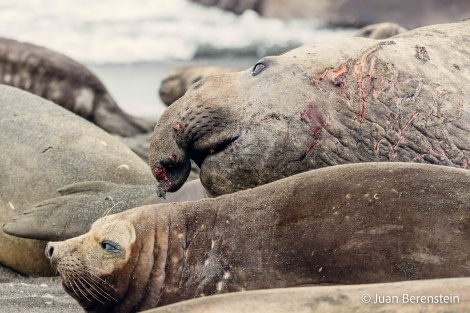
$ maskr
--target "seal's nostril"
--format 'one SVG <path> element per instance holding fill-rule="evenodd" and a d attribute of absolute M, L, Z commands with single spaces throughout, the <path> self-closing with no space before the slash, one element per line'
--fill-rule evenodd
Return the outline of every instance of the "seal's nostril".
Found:
<path fill-rule="evenodd" d="M 54 252 L 54 247 L 52 245 L 48 244 L 46 247 L 45 255 L 47 259 L 51 259 L 52 256 Z"/>

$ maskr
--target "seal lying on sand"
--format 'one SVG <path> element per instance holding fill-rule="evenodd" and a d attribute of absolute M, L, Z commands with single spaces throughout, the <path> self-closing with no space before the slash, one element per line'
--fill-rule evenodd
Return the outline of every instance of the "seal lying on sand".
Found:
<path fill-rule="evenodd" d="M 395 281 L 468 276 L 470 211 L 470 171 L 450 167 L 409 163 L 361 163 L 322 168 L 299 174 L 255 188 L 216 198 L 189 202 L 145 206 L 102 218 L 95 222 L 87 234 L 66 241 L 49 243 L 45 252 L 51 264 L 62 276 L 64 288 L 89 312 L 134 312 L 201 296 L 236 291 L 330 283 L 341 284 L 374 283 Z"/>
<path fill-rule="evenodd" d="M 191 300 L 166 306 L 145 312 L 148 313 L 270 313 L 317 312 L 340 313 L 350 312 L 373 313 L 379 312 L 396 313 L 413 313 L 417 312 L 438 313 L 466 313 L 470 311 L 470 278 L 454 278 L 450 279 L 424 280 L 378 284 L 338 286 L 321 286 L 260 290 L 219 295 Z"/>
<path fill-rule="evenodd" d="M 369 38 L 376 39 L 386 39 L 390 37 L 394 36 L 407 31 L 407 29 L 397 24 L 393 23 L 377 23 L 379 24 L 374 24 L 366 26 L 360 29 L 356 35 L 356 36 Z"/>
<path fill-rule="evenodd" d="M 185 67 L 177 68 L 167 73 L 162 80 L 159 90 L 159 95 L 162 101 L 168 106 L 178 99 L 183 96 L 189 87 L 196 82 L 208 76 L 220 74 L 234 71 L 233 69 L 220 67 L 209 66 L 207 67 Z"/>
<path fill-rule="evenodd" d="M 77 62 L 63 55 L 43 47 L 4 38 L 0 38 L 0 83 L 17 87 L 35 94 L 52 101 L 69 110 L 91 121 L 111 133 L 128 136 L 152 131 L 155 123 L 131 116 L 120 109 L 99 79 L 85 67 Z"/>
<path fill-rule="evenodd" d="M 395 36 L 392 41 L 380 41 L 364 38 L 353 38 L 301 47 L 278 57 L 268 57 L 261 60 L 250 70 L 213 76 L 194 84 L 185 95 L 166 110 L 155 128 L 149 153 L 153 173 L 160 183 L 161 192 L 177 190 L 185 181 L 190 168 L 188 159 L 194 159 L 201 169 L 200 179 L 212 197 L 260 185 L 307 170 L 338 164 L 377 161 L 392 161 L 421 162 L 467 168 L 470 151 L 470 59 L 468 55 L 470 48 L 470 20 L 460 23 L 429 26 Z"/>
<path fill-rule="evenodd" d="M 148 165 L 115 138 L 87 121 L 53 103 L 13 87 L 0 85 L 0 224 L 11 221 L 13 216 L 22 214 L 23 210 L 28 209 L 41 202 L 40 207 L 31 210 L 14 224 L 10 224 L 5 230 L 12 234 L 38 239 L 69 238 L 85 232 L 89 229 L 89 225 L 108 211 L 117 212 L 140 205 L 156 202 L 154 180 Z M 50 266 L 43 256 L 43 252 L 46 242 L 19 238 L 7 235 L 0 229 L 0 263 L 26 275 L 40 275 L 53 274 Z"/>

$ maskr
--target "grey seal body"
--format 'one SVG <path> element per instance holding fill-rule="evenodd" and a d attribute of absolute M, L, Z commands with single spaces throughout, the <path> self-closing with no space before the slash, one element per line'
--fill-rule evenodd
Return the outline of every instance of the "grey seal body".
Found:
<path fill-rule="evenodd" d="M 103 84 L 95 75 L 84 66 L 68 57 L 49 49 L 28 43 L 19 42 L 11 39 L 0 38 L 0 83 L 16 87 L 35 94 L 56 103 L 65 108 L 93 122 L 108 132 L 125 136 L 129 136 L 152 131 L 154 122 L 131 116 L 120 109 Z"/>
<path fill-rule="evenodd" d="M 54 273 L 43 256 L 45 240 L 65 239 L 86 232 L 93 221 L 110 212 L 118 212 L 140 205 L 158 202 L 155 192 L 154 180 L 147 164 L 114 137 L 89 122 L 51 102 L 16 88 L 0 85 L 0 176 L 0 224 L 8 223 L 5 227 L 5 232 L 0 230 L 0 263 L 26 275 L 50 275 Z M 14 216 L 19 216 L 15 223 L 10 223 Z M 34 239 L 18 238 L 10 235 L 21 236 Z"/>

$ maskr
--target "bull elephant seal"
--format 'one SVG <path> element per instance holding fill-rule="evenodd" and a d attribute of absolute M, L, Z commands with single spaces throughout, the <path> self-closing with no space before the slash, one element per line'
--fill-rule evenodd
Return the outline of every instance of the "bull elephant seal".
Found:
<path fill-rule="evenodd" d="M 213 66 L 206 67 L 183 67 L 174 69 L 167 73 L 162 80 L 159 90 L 159 95 L 162 101 L 168 106 L 169 106 L 175 101 L 184 95 L 186 91 L 191 85 L 204 78 L 210 76 L 229 72 L 233 72 L 233 69 Z"/>
<path fill-rule="evenodd" d="M 413 313 L 417 312 L 438 313 L 465 313 L 470 311 L 470 278 L 453 278 L 449 279 L 422 280 L 379 284 L 305 287 L 261 290 L 218 295 L 186 301 L 146 311 L 146 313 L 265 313 L 319 312 L 340 313 L 350 312 L 373 313 L 377 312 L 398 313 Z"/>
<path fill-rule="evenodd" d="M 50 237 L 70 237 L 86 232 L 93 221 L 103 216 L 107 211 L 116 212 L 140 205 L 156 202 L 154 180 L 148 165 L 121 143 L 106 132 L 85 120 L 51 102 L 13 87 L 0 85 L 0 189 L 0 225 L 11 221 L 14 216 L 21 215 L 24 209 L 30 209 L 28 213 L 18 219 L 17 224 L 10 224 L 5 229 L 9 234 L 20 235 L 31 238 L 50 240 Z M 0 230 L 0 263 L 24 274 L 36 276 L 54 274 L 44 257 L 43 252 L 46 242 L 41 240 L 30 240 L 9 236 Z M 38 202 L 40 206 L 32 209 Z"/>
<path fill-rule="evenodd" d="M 354 284 L 468 276 L 470 209 L 470 171 L 450 167 L 410 163 L 358 163 L 323 168 L 299 174 L 261 186 L 216 198 L 189 202 L 144 206 L 102 218 L 95 222 L 87 234 L 65 241 L 48 243 L 46 255 L 62 277 L 64 289 L 89 312 L 134 312 L 201 296 L 236 291 L 318 284 Z"/>
<path fill-rule="evenodd" d="M 146 120 L 131 116 L 120 109 L 99 79 L 85 67 L 77 62 L 63 55 L 43 47 L 4 38 L 0 38 L 0 83 L 13 86 L 30 92 L 52 101 L 69 110 L 93 122 L 110 133 L 128 136 L 152 131 L 154 123 Z"/>
<path fill-rule="evenodd" d="M 379 41 L 359 37 L 301 47 L 278 57 L 267 57 L 261 60 L 250 70 L 213 76 L 194 84 L 184 96 L 167 109 L 155 128 L 149 152 L 150 164 L 154 175 L 160 183 L 160 193 L 177 190 L 184 182 L 189 171 L 189 159 L 194 159 L 201 169 L 200 177 L 203 184 L 212 196 L 222 195 L 266 183 L 301 172 L 326 166 L 355 162 L 392 161 L 421 162 L 467 168 L 470 150 L 470 65 L 468 56 L 470 21 L 430 26 L 394 36 L 393 41 Z"/>
<path fill-rule="evenodd" d="M 356 36 L 369 38 L 376 39 L 386 39 L 390 37 L 394 36 L 407 31 L 407 29 L 397 24 L 393 23 L 377 23 L 379 24 L 374 24 L 366 26 L 362 28 L 357 32 Z"/>

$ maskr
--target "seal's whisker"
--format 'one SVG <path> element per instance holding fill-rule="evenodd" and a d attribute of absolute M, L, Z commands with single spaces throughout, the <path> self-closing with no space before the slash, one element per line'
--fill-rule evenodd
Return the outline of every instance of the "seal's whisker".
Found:
<path fill-rule="evenodd" d="M 118 302 L 117 300 L 104 290 L 100 286 L 93 282 L 93 284 L 89 284 L 91 291 L 92 291 L 97 294 L 95 295 L 101 297 L 106 300 L 115 301 L 113 302 Z"/>
<path fill-rule="evenodd" d="M 90 275 L 98 280 L 98 282 L 99 282 L 107 286 L 115 291 L 117 290 L 113 287 L 113 286 L 109 284 L 103 279 L 95 274 L 93 274 L 90 270 L 90 269 L 101 270 L 98 268 L 87 264 L 85 272 L 89 275 Z"/>
<path fill-rule="evenodd" d="M 87 282 L 87 283 L 90 287 L 93 290 L 98 294 L 107 300 L 111 300 L 117 302 L 117 300 L 108 293 L 99 283 L 101 282 L 106 284 L 106 286 L 111 287 L 114 291 L 114 288 L 108 284 L 103 280 L 95 275 L 94 274 L 95 277 L 89 275 L 94 275 L 90 273 L 86 273 L 89 274 L 85 277 L 82 278 Z M 94 280 L 94 278 L 98 278 L 98 280 Z"/>
<path fill-rule="evenodd" d="M 76 286 L 79 292 L 80 293 L 74 292 L 78 295 L 82 294 L 81 295 L 89 302 L 92 302 L 87 296 L 85 292 L 80 287 L 75 280 L 75 277 L 70 277 L 71 282 Z"/>
<path fill-rule="evenodd" d="M 87 282 L 86 278 L 80 277 L 78 277 L 78 280 L 85 290 L 87 294 L 96 300 L 103 304 L 106 303 L 101 299 L 99 291 L 97 294 L 96 291 L 92 285 L 91 285 Z"/>
<path fill-rule="evenodd" d="M 67 271 L 65 271 L 62 273 L 62 277 L 65 283 L 73 292 L 74 293 L 78 295 L 78 291 L 76 290 L 71 282 L 72 280 L 73 279 L 69 276 Z"/>
<path fill-rule="evenodd" d="M 109 208 L 104 212 L 102 217 L 108 216 L 114 208 L 120 204 L 124 203 L 122 202 L 124 201 L 120 201 L 118 202 Z"/>

